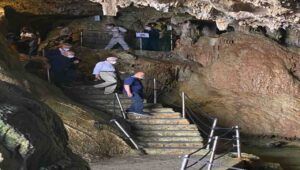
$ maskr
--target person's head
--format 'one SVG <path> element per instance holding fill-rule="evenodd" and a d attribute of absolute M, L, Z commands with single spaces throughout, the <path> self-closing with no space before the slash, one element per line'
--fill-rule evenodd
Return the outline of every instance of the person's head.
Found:
<path fill-rule="evenodd" d="M 106 28 L 109 29 L 113 29 L 111 28 L 115 27 L 115 24 L 111 23 L 107 24 L 106 23 Z"/>
<path fill-rule="evenodd" d="M 149 23 L 149 26 L 152 28 L 156 27 L 158 25 L 155 23 Z"/>
<path fill-rule="evenodd" d="M 117 57 L 109 57 L 105 60 L 108 62 L 112 64 L 116 64 L 118 59 Z"/>
<path fill-rule="evenodd" d="M 150 31 L 152 29 L 150 25 L 146 25 L 145 24 L 144 29 Z"/>
<path fill-rule="evenodd" d="M 69 51 L 72 47 L 73 46 L 67 43 L 62 43 L 60 46 L 60 48 L 64 51 Z"/>
<path fill-rule="evenodd" d="M 143 72 L 136 72 L 134 75 L 134 77 L 139 79 L 142 80 L 145 78 L 145 73 Z"/>
<path fill-rule="evenodd" d="M 66 57 L 70 58 L 74 58 L 75 57 L 75 53 L 72 51 L 66 51 L 65 53 Z"/>

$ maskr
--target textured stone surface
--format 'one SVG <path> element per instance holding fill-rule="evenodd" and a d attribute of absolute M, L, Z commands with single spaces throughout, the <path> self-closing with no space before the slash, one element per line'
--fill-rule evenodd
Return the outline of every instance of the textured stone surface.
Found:
<path fill-rule="evenodd" d="M 15 9 L 16 11 L 21 12 L 25 12 L 37 15 L 70 15 L 95 15 L 101 13 L 101 5 L 97 4 L 98 3 L 93 3 L 87 0 L 64 0 L 60 1 L 56 0 L 55 1 L 51 0 L 14 0 L 16 1 L 1 0 L 0 3 L 0 7 L 11 7 Z"/>
<path fill-rule="evenodd" d="M 191 68 L 192 72 L 186 77 L 185 82 L 179 83 L 180 90 L 186 91 L 194 100 L 201 104 L 206 111 L 219 118 L 220 123 L 227 126 L 232 126 L 238 123 L 242 128 L 243 132 L 254 134 L 262 134 L 286 136 L 292 137 L 295 136 L 299 137 L 300 119 L 300 94 L 299 73 L 300 69 L 299 64 L 300 56 L 287 50 L 259 35 L 250 35 L 233 33 L 222 35 L 218 38 L 203 37 L 195 44 L 191 46 L 181 46 L 177 50 L 192 60 L 200 64 L 200 67 Z"/>
<path fill-rule="evenodd" d="M 83 169 L 88 169 L 88 165 L 80 158 L 71 152 L 71 150 L 67 147 L 68 143 L 68 136 L 66 131 L 63 126 L 63 123 L 57 115 L 48 107 L 32 98 L 29 93 L 7 83 L 0 81 L 0 91 L 1 95 L 0 100 L 0 127 L 1 145 L 0 149 L 2 153 L 6 153 L 3 156 L 5 160 L 1 163 L 0 167 L 4 169 L 19 169 L 23 168 L 34 169 L 44 168 Z"/>
<path fill-rule="evenodd" d="M 178 13 L 188 13 L 202 20 L 216 20 L 221 17 L 226 20 L 242 26 L 253 26 L 251 27 L 264 26 L 269 27 L 272 31 L 281 28 L 291 27 L 294 29 L 299 29 L 300 14 L 299 13 L 300 3 L 296 0 L 283 1 L 281 0 L 274 0 L 270 1 L 266 0 L 237 0 L 186 0 L 185 1 L 179 0 L 75 0 L 69 1 L 65 0 L 61 1 L 40 1 L 27 0 L 5 1 L 0 1 L 0 7 L 11 6 L 17 10 L 23 12 L 28 12 L 36 14 L 56 14 L 79 15 L 92 15 L 99 14 L 102 8 L 99 4 L 103 5 L 103 14 L 116 16 L 119 9 L 117 8 L 124 8 L 132 5 L 139 7 L 145 7 L 149 6 L 161 11 L 166 12 L 170 11 Z M 32 5 L 36 7 L 32 9 Z"/>
<path fill-rule="evenodd" d="M 123 8 L 133 4 L 137 6 L 149 6 L 162 11 L 169 11 L 170 7 L 175 7 L 177 11 L 179 11 L 183 13 L 186 12 L 194 16 L 199 19 L 206 20 L 216 20 L 215 16 L 218 15 L 227 17 L 232 18 L 237 21 L 241 25 L 250 25 L 254 27 L 259 26 L 266 26 L 273 30 L 277 29 L 281 27 L 285 28 L 292 25 L 299 29 L 299 22 L 300 20 L 298 11 L 300 7 L 299 1 L 293 0 L 288 2 L 284 1 L 276 0 L 269 1 L 265 0 L 241 0 L 237 1 L 231 0 L 205 0 L 201 1 L 197 0 L 189 0 L 185 1 L 173 0 L 120 0 L 118 1 L 112 1 L 108 7 L 111 8 L 111 6 L 117 6 Z M 97 0 L 92 0 L 90 1 L 102 3 L 107 3 L 107 1 Z"/>

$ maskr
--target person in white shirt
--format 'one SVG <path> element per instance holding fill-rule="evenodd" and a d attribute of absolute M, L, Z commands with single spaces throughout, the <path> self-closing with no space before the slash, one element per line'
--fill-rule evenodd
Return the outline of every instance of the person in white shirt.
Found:
<path fill-rule="evenodd" d="M 119 58 L 113 57 L 109 57 L 105 60 L 107 61 L 98 62 L 95 67 L 93 71 L 93 74 L 97 80 L 102 80 L 106 81 L 100 84 L 94 85 L 95 88 L 104 88 L 105 86 L 104 94 L 110 94 L 114 92 L 117 86 L 117 80 L 116 71 L 114 66 L 117 62 L 117 59 Z"/>
<path fill-rule="evenodd" d="M 126 29 L 122 27 L 116 26 L 113 24 L 108 24 L 107 23 L 106 28 L 110 35 L 112 35 L 112 37 L 110 41 L 106 47 L 104 48 L 107 50 L 112 48 L 117 44 L 119 43 L 122 47 L 123 49 L 127 51 L 129 50 L 129 46 L 128 45 L 125 41 L 124 39 L 124 35 L 127 31 Z"/>

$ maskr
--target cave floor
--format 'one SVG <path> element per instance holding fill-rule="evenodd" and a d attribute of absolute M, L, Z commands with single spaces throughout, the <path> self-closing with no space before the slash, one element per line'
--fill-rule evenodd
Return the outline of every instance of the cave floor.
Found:
<path fill-rule="evenodd" d="M 179 170 L 181 166 L 182 159 L 178 156 L 169 156 L 159 155 L 151 156 L 148 155 L 144 156 L 132 156 L 119 158 L 115 158 L 103 160 L 100 161 L 95 163 L 91 163 L 90 166 L 92 170 L 163 170 Z M 236 159 L 227 159 L 226 157 L 214 162 L 214 169 L 220 170 L 227 169 L 239 163 L 240 161 Z M 207 159 L 201 162 L 202 164 L 199 164 L 189 169 L 195 170 L 200 168 L 204 163 L 208 161 Z M 189 164 L 189 165 L 198 159 L 194 158 L 196 159 L 191 160 Z"/>

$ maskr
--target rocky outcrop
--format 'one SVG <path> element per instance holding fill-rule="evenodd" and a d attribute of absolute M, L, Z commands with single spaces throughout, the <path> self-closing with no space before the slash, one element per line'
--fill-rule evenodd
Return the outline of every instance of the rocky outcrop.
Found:
<path fill-rule="evenodd" d="M 1 145 L 0 150 L 4 159 L 1 163 L 1 169 L 38 169 L 42 168 L 51 169 L 89 169 L 87 164 L 80 158 L 71 152 L 67 145 L 68 145 L 68 135 L 60 118 L 48 107 L 35 99 L 27 92 L 10 84 L 0 81 L 0 127 Z"/>
<path fill-rule="evenodd" d="M 58 164 L 64 166 L 68 166 L 73 164 L 78 167 L 86 165 L 83 160 L 77 158 L 73 152 L 81 156 L 88 161 L 93 161 L 100 158 L 126 154 L 132 150 L 119 136 L 121 135 L 107 124 L 112 115 L 110 115 L 89 109 L 75 103 L 66 98 L 60 90 L 38 78 L 26 72 L 18 61 L 18 56 L 14 50 L 9 47 L 0 34 L 0 77 L 1 81 L 10 84 L 6 86 L 0 84 L 1 93 L 1 97 L 0 105 L 7 102 L 5 96 L 12 96 L 10 100 L 7 100 L 9 107 L 17 108 L 17 111 L 7 111 L 13 113 L 8 119 L 13 119 L 12 124 L 6 123 L 6 117 L 0 117 L 0 122 L 3 121 L 7 127 L 11 128 L 13 133 L 13 140 L 22 136 L 26 136 L 19 139 L 20 140 L 12 144 L 8 134 L 9 143 L 0 143 L 6 147 L 7 145 L 13 149 L 19 149 L 19 142 L 24 142 L 24 148 L 28 150 L 25 156 L 29 155 L 26 159 L 30 159 L 33 155 L 35 160 L 41 160 L 41 165 L 38 161 L 32 162 L 33 166 L 49 166 Z M 10 151 L 3 153 L 5 161 L 21 162 L 15 165 L 23 166 L 24 158 L 19 159 L 7 155 Z M 64 164 L 59 161 L 65 159 L 69 160 Z M 1 129 L 0 133 L 5 135 L 5 129 Z M 98 122 L 99 126 L 95 127 L 95 122 Z M 39 168 L 30 168 L 34 170 Z M 15 90 L 19 88 L 23 90 Z M 6 110 L 3 114 L 7 114 Z M 28 138 L 26 135 L 33 138 Z M 45 162 L 42 161 L 45 157 Z"/>
<path fill-rule="evenodd" d="M 109 9 L 112 6 L 124 8 L 129 6 L 133 4 L 137 6 L 149 6 L 161 11 L 168 12 L 173 8 L 177 11 L 183 13 L 188 13 L 194 16 L 199 19 L 204 20 L 215 20 L 221 18 L 224 22 L 224 20 L 233 22 L 232 18 L 240 25 L 256 27 L 259 26 L 264 26 L 268 27 L 272 30 L 275 30 L 281 27 L 286 28 L 292 26 L 297 29 L 300 28 L 299 24 L 300 18 L 298 11 L 300 7 L 300 3 L 296 0 L 288 1 L 272 0 L 274 1 L 258 0 L 253 1 L 251 0 L 241 0 L 237 1 L 231 0 L 206 0 L 202 1 L 196 0 L 189 0 L 185 1 L 175 0 L 148 0 L 144 1 L 136 0 L 120 0 L 110 2 Z M 103 4 L 107 1 L 92 0 L 91 1 Z M 104 7 L 104 11 L 106 10 Z"/>
<path fill-rule="evenodd" d="M 7 1 L 5 0 L 0 2 L 0 7 L 12 8 L 18 12 L 23 12 L 32 14 L 37 15 L 72 15 L 76 16 L 81 15 L 98 15 L 102 13 L 101 11 L 101 7 L 102 6 L 97 3 L 93 3 L 87 0 L 65 0 L 61 1 L 43 0 L 23 0 Z"/>
<path fill-rule="evenodd" d="M 201 37 L 198 42 L 191 46 L 178 45 L 177 52 L 200 64 L 200 67 L 193 67 L 184 82 L 180 82 L 179 89 L 186 92 L 196 101 L 201 104 L 206 111 L 219 118 L 219 121 L 226 126 L 240 125 L 245 133 L 254 134 L 263 134 L 285 136 L 289 137 L 300 136 L 299 130 L 300 126 L 300 92 L 299 73 L 300 69 L 299 64 L 300 56 L 290 52 L 286 49 L 267 39 L 259 35 L 251 35 L 235 33 L 224 34 L 219 37 Z"/>

